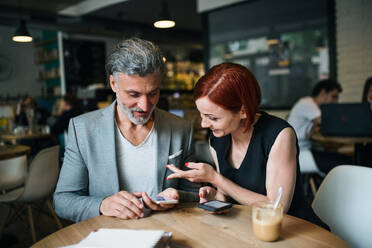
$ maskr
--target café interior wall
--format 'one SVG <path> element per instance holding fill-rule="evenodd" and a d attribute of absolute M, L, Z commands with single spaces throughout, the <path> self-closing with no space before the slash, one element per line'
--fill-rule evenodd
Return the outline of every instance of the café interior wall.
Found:
<path fill-rule="evenodd" d="M 34 61 L 35 51 L 33 43 L 18 43 L 11 40 L 11 38 L 14 33 L 16 27 L 0 26 L 0 60 L 4 63 L 0 67 L 0 98 L 10 97 L 13 98 L 18 96 L 27 94 L 33 97 L 37 97 L 41 95 L 42 83 L 37 81 L 38 71 L 38 65 L 36 65 Z M 29 29 L 31 35 L 37 35 L 37 31 Z"/>
<path fill-rule="evenodd" d="M 372 76 L 372 14 L 372 1 L 362 0 L 335 0 L 336 10 L 336 28 L 337 50 L 337 63 L 338 79 L 343 88 L 343 92 L 340 97 L 340 102 L 359 102 L 361 101 L 364 84 L 367 78 Z"/>

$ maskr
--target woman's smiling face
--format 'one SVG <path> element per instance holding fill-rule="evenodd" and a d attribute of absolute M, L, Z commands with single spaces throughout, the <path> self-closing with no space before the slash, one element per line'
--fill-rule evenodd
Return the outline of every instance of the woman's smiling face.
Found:
<path fill-rule="evenodd" d="M 242 111 L 234 112 L 223 108 L 209 100 L 207 96 L 197 99 L 195 103 L 200 114 L 202 120 L 200 125 L 204 128 L 209 128 L 213 132 L 214 136 L 218 137 L 222 137 L 226 135 L 230 134 L 237 130 L 241 127 L 241 120 L 246 118 L 244 113 Z"/>

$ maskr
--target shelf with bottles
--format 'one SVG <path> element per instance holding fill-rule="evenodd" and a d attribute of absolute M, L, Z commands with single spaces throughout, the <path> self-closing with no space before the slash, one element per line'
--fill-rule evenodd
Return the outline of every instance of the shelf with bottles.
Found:
<path fill-rule="evenodd" d="M 40 37 L 38 37 L 35 43 L 35 64 L 40 65 L 39 70 L 37 80 L 44 83 L 46 88 L 51 86 L 49 85 L 57 86 L 61 86 L 61 77 L 59 58 L 58 42 L 57 35 L 58 37 L 57 31 L 42 31 Z"/>
<path fill-rule="evenodd" d="M 35 58 L 35 64 L 43 64 L 51 62 L 58 61 L 59 59 L 58 52 L 58 48 L 52 48 L 48 50 L 46 49 L 42 49 L 38 50 L 36 55 Z"/>
<path fill-rule="evenodd" d="M 54 67 L 46 70 L 40 70 L 38 76 L 37 80 L 40 81 L 58 80 L 60 79 L 60 72 L 59 68 Z"/>
<path fill-rule="evenodd" d="M 192 94 L 180 94 L 179 92 L 175 92 L 174 94 L 167 95 L 165 96 L 169 104 L 169 109 L 184 109 L 182 110 L 190 109 L 194 109 L 196 108 Z"/>
<path fill-rule="evenodd" d="M 176 62 L 166 62 L 166 76 L 163 81 L 162 90 L 175 91 L 183 91 L 184 93 L 188 92 L 191 93 L 194 86 L 197 81 L 204 73 L 204 65 L 203 63 L 187 61 L 180 61 Z"/>
<path fill-rule="evenodd" d="M 36 37 L 34 43 L 34 47 L 42 47 L 46 46 L 50 44 L 54 44 L 54 43 L 58 42 L 57 36 L 53 33 L 56 33 L 53 31 L 49 31 L 45 36 L 43 33 L 43 37 Z M 44 32 L 46 32 L 45 30 Z"/>

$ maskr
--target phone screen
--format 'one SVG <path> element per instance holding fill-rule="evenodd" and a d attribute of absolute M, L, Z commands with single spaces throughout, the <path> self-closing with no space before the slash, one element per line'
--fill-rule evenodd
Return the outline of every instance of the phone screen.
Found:
<path fill-rule="evenodd" d="M 154 196 L 156 197 L 152 198 L 153 200 L 158 201 L 165 201 L 166 199 L 164 197 L 160 196 Z"/>
<path fill-rule="evenodd" d="M 199 202 L 198 206 L 199 208 L 210 211 L 214 212 L 218 212 L 221 211 L 226 210 L 232 207 L 232 204 L 228 202 L 223 202 L 215 200 L 214 200 L 200 204 Z"/>
<path fill-rule="evenodd" d="M 159 196 L 154 196 L 156 197 L 151 197 L 152 201 L 153 201 L 158 204 L 175 204 L 179 202 L 177 201 L 179 200 L 170 198 Z"/>
<path fill-rule="evenodd" d="M 231 205 L 232 204 L 228 203 L 217 201 L 212 201 L 204 203 L 204 205 L 214 208 L 218 209 L 223 207 Z"/>

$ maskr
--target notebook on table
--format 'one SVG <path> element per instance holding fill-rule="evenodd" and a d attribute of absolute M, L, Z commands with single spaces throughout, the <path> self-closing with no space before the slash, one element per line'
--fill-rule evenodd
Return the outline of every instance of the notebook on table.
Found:
<path fill-rule="evenodd" d="M 96 231 L 92 232 L 85 238 L 77 244 L 68 246 L 60 247 L 61 248 L 117 248 L 126 247 L 147 248 L 151 248 L 166 247 L 170 241 L 172 234 L 171 232 L 165 232 L 161 230 L 137 230 L 129 229 L 101 228 Z"/>
<path fill-rule="evenodd" d="M 325 104 L 321 105 L 321 125 L 320 132 L 325 136 L 357 137 L 368 136 L 372 136 L 372 114 L 371 109 L 369 103 L 342 103 L 338 104 Z"/>

